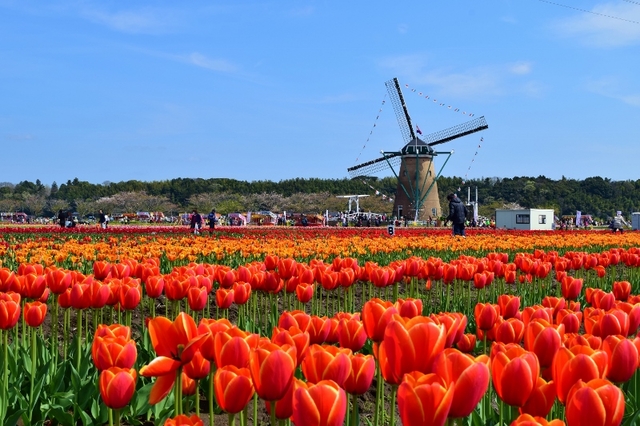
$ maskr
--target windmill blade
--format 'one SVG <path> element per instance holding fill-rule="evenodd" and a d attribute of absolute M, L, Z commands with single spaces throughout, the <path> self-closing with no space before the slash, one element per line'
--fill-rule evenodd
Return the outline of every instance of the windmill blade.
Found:
<path fill-rule="evenodd" d="M 411 121 L 397 77 L 385 82 L 385 83 L 400 129 L 405 145 L 415 138 L 415 135 Z"/>
<path fill-rule="evenodd" d="M 483 115 L 482 117 L 478 118 L 456 126 L 426 135 L 424 140 L 429 146 L 433 146 L 447 142 L 489 128 Z"/>
<path fill-rule="evenodd" d="M 386 170 L 390 167 L 396 167 L 399 165 L 401 158 L 398 154 L 394 153 L 392 154 L 387 154 L 383 157 L 373 160 L 348 168 L 347 170 L 351 178 L 363 176 L 371 176 Z"/>

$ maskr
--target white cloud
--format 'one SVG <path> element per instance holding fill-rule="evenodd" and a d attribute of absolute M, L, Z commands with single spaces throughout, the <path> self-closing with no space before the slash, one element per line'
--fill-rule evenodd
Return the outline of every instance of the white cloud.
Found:
<path fill-rule="evenodd" d="M 80 11 L 81 16 L 91 21 L 108 27 L 116 31 L 136 34 L 140 33 L 149 34 L 155 34 L 167 32 L 175 26 L 176 12 L 163 9 L 149 8 L 145 8 L 137 10 L 123 10 L 112 12 L 95 7 L 84 6 Z"/>
<path fill-rule="evenodd" d="M 592 80 L 588 82 L 586 86 L 589 91 L 596 94 L 620 101 L 629 105 L 640 107 L 640 93 L 635 94 L 630 92 L 629 88 L 623 83 L 614 77 L 605 77 L 598 80 Z"/>
<path fill-rule="evenodd" d="M 237 67 L 233 64 L 223 59 L 213 59 L 209 58 L 204 55 L 197 52 L 194 52 L 186 57 L 186 61 L 191 64 L 200 67 L 211 70 L 220 72 L 231 73 L 237 71 Z"/>
<path fill-rule="evenodd" d="M 532 68 L 532 64 L 529 62 L 521 62 L 523 61 L 512 64 L 509 68 L 509 71 L 514 74 L 521 75 L 523 75 L 531 73 Z"/>
<path fill-rule="evenodd" d="M 591 13 L 579 12 L 574 17 L 555 23 L 555 29 L 560 33 L 569 37 L 578 37 L 584 44 L 600 47 L 613 47 L 640 44 L 640 5 L 628 3 L 603 3 L 592 7 Z"/>

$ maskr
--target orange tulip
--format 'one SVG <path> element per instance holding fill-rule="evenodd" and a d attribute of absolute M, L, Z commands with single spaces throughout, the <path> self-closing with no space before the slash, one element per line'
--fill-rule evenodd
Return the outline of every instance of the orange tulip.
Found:
<path fill-rule="evenodd" d="M 234 293 L 232 289 L 220 288 L 215 291 L 216 305 L 221 309 L 228 309 L 234 301 Z"/>
<path fill-rule="evenodd" d="M 582 312 L 574 312 L 567 309 L 560 309 L 556 317 L 556 324 L 560 324 L 564 325 L 565 331 L 567 333 L 575 333 L 579 332 L 582 321 Z"/>
<path fill-rule="evenodd" d="M 516 345 L 508 347 L 506 350 L 496 352 L 491 361 L 491 369 L 493 384 L 499 397 L 506 403 L 513 406 L 522 407 L 531 396 L 540 372 L 540 368 L 537 357 L 532 353 Z"/>
<path fill-rule="evenodd" d="M 284 345 L 281 347 L 269 342 L 264 342 L 251 352 L 249 368 L 256 392 L 261 399 L 268 401 L 276 401 L 282 398 L 286 393 L 293 379 L 296 366 L 296 350 L 295 346 Z"/>
<path fill-rule="evenodd" d="M 556 385 L 557 396 L 561 403 L 566 403 L 570 389 L 580 380 L 587 381 L 598 378 L 605 378 L 608 366 L 608 357 L 605 351 L 599 350 L 594 350 L 587 346 L 577 345 L 568 349 L 561 346 L 554 359 L 552 365 L 552 370 L 553 380 Z"/>
<path fill-rule="evenodd" d="M 345 391 L 334 382 L 330 380 L 323 380 L 315 384 L 312 384 L 307 387 L 301 386 L 296 389 L 293 395 L 293 423 L 297 425 L 314 426 L 339 426 L 343 425 L 347 407 L 347 399 Z"/>
<path fill-rule="evenodd" d="M 123 280 L 122 284 L 119 289 L 119 299 L 120 305 L 123 309 L 128 310 L 132 310 L 136 309 L 139 304 L 141 300 L 142 294 L 142 288 L 138 279 L 127 278 Z"/>
<path fill-rule="evenodd" d="M 398 389 L 397 397 L 398 399 L 398 409 L 403 426 L 441 426 L 445 424 L 453 400 L 455 384 L 453 383 L 446 384 L 437 374 L 424 374 L 417 372 L 405 375 Z"/>
<path fill-rule="evenodd" d="M 457 344 L 462 337 L 466 328 L 468 320 L 466 315 L 456 312 L 444 312 L 446 313 L 433 314 L 429 317 L 433 319 L 438 323 L 444 325 L 446 330 L 446 338 L 445 347 L 451 347 Z"/>
<path fill-rule="evenodd" d="M 320 317 L 315 315 L 311 315 L 308 328 L 306 330 L 309 334 L 311 344 L 321 344 L 326 342 L 330 332 L 332 324 L 327 317 Z"/>
<path fill-rule="evenodd" d="M 354 395 L 361 395 L 366 393 L 370 389 L 375 373 L 375 358 L 371 355 L 353 354 L 350 356 L 351 368 L 350 373 L 344 384 L 344 388 L 347 393 Z"/>
<path fill-rule="evenodd" d="M 227 318 L 222 318 L 218 320 L 203 318 L 198 325 L 198 334 L 205 336 L 200 347 L 200 351 L 205 358 L 210 361 L 214 361 L 215 357 L 214 339 L 217 333 L 229 329 L 233 327 Z"/>
<path fill-rule="evenodd" d="M 115 367 L 111 367 L 101 372 L 99 379 L 99 390 L 103 401 L 108 408 L 115 409 L 121 409 L 128 405 L 135 391 L 137 375 L 135 369 L 130 369 Z"/>
<path fill-rule="evenodd" d="M 46 285 L 54 294 L 58 295 L 64 292 L 68 288 L 72 285 L 73 281 L 73 277 L 71 273 L 62 269 L 52 269 L 47 271 L 45 277 Z"/>
<path fill-rule="evenodd" d="M 392 384 L 399 384 L 404 374 L 414 371 L 425 373 L 430 372 L 432 363 L 435 358 L 444 348 L 446 337 L 444 326 L 437 324 L 429 318 L 423 317 L 415 317 L 406 321 L 397 314 L 385 329 L 384 338 L 379 348 L 378 357 L 384 380 Z"/>
<path fill-rule="evenodd" d="M 31 303 L 27 302 L 25 304 L 23 313 L 26 324 L 31 327 L 39 327 L 44 321 L 46 316 L 47 310 L 47 304 L 37 301 Z"/>
<path fill-rule="evenodd" d="M 153 276 L 149 276 L 145 281 L 145 292 L 147 296 L 154 299 L 160 297 L 164 291 L 165 283 L 163 276 L 159 275 L 155 275 Z"/>
<path fill-rule="evenodd" d="M 307 355 L 302 362 L 301 369 L 308 383 L 317 383 L 323 380 L 332 380 L 342 387 L 349 376 L 351 369 L 351 362 L 350 357 L 352 354 L 351 350 L 340 348 L 333 346 L 322 346 L 315 344 L 309 347 Z"/>
<path fill-rule="evenodd" d="M 206 335 L 199 335 L 193 318 L 181 311 L 173 322 L 165 317 L 156 317 L 149 322 L 149 334 L 157 357 L 141 368 L 140 374 L 145 377 L 157 377 L 150 394 L 149 403 L 153 405 L 164 399 L 170 392 L 175 382 L 177 370 L 192 360 Z"/>
<path fill-rule="evenodd" d="M 621 389 L 604 379 L 594 379 L 585 383 L 580 380 L 576 384 L 571 390 L 567 398 L 566 412 L 567 426 L 591 425 L 598 426 L 616 426 L 621 424 L 624 415 L 625 407 L 625 398 Z"/>
<path fill-rule="evenodd" d="M 165 421 L 164 426 L 204 426 L 203 421 L 195 414 L 189 416 L 181 414 L 173 418 L 170 418 Z"/>
<path fill-rule="evenodd" d="M 207 377 L 210 371 L 210 362 L 204 358 L 200 351 L 196 351 L 196 352 L 190 362 L 184 365 L 183 371 L 190 379 L 195 380 L 201 380 Z"/>
<path fill-rule="evenodd" d="M 556 419 L 548 421 L 543 417 L 536 416 L 532 416 L 528 414 L 522 414 L 512 422 L 509 426 L 565 426 L 565 423 L 561 420 Z"/>
<path fill-rule="evenodd" d="M 250 373 L 247 368 L 238 368 L 233 365 L 228 365 L 218 369 L 215 374 L 214 379 L 214 387 L 216 399 L 221 409 L 228 413 L 234 414 L 242 411 L 251 399 L 254 393 L 254 388 Z"/>
<path fill-rule="evenodd" d="M 488 388 L 490 377 L 488 364 L 490 359 L 484 355 L 474 358 L 455 349 L 449 348 L 440 353 L 435 359 L 433 367 L 433 372 L 440 377 L 447 383 L 455 382 L 455 388 L 453 398 L 448 417 L 453 418 L 468 417 L 476 407 Z"/>

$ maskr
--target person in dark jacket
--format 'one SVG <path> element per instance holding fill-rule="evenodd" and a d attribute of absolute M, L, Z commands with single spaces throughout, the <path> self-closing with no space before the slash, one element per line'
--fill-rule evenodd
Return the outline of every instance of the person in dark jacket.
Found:
<path fill-rule="evenodd" d="M 447 220 L 453 222 L 453 236 L 459 235 L 465 237 L 465 225 L 467 210 L 461 200 L 454 194 L 450 194 L 446 197 L 449 202 L 449 215 Z"/>

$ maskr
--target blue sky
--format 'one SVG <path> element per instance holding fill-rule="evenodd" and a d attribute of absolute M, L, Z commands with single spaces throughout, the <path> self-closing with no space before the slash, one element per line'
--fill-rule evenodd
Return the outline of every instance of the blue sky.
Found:
<path fill-rule="evenodd" d="M 352 1 L 259 1 L 227 0 L 211 2 L 139 1 L 0 1 L 0 137 L 3 158 L 0 181 L 17 183 L 22 180 L 63 183 L 76 177 L 91 183 L 164 180 L 181 177 L 276 181 L 293 178 L 344 178 L 348 167 L 377 157 L 380 150 L 393 151 L 404 145 L 390 102 L 381 105 L 386 93 L 384 82 L 396 76 L 400 81 L 411 117 L 425 134 L 468 121 L 468 113 L 486 117 L 490 129 L 440 146 L 455 152 L 443 169 L 443 175 L 471 178 L 545 175 L 552 179 L 600 176 L 614 180 L 639 179 L 640 127 L 640 1 L 517 0 L 414 2 Z M 436 169 L 445 160 L 436 157 Z"/>

